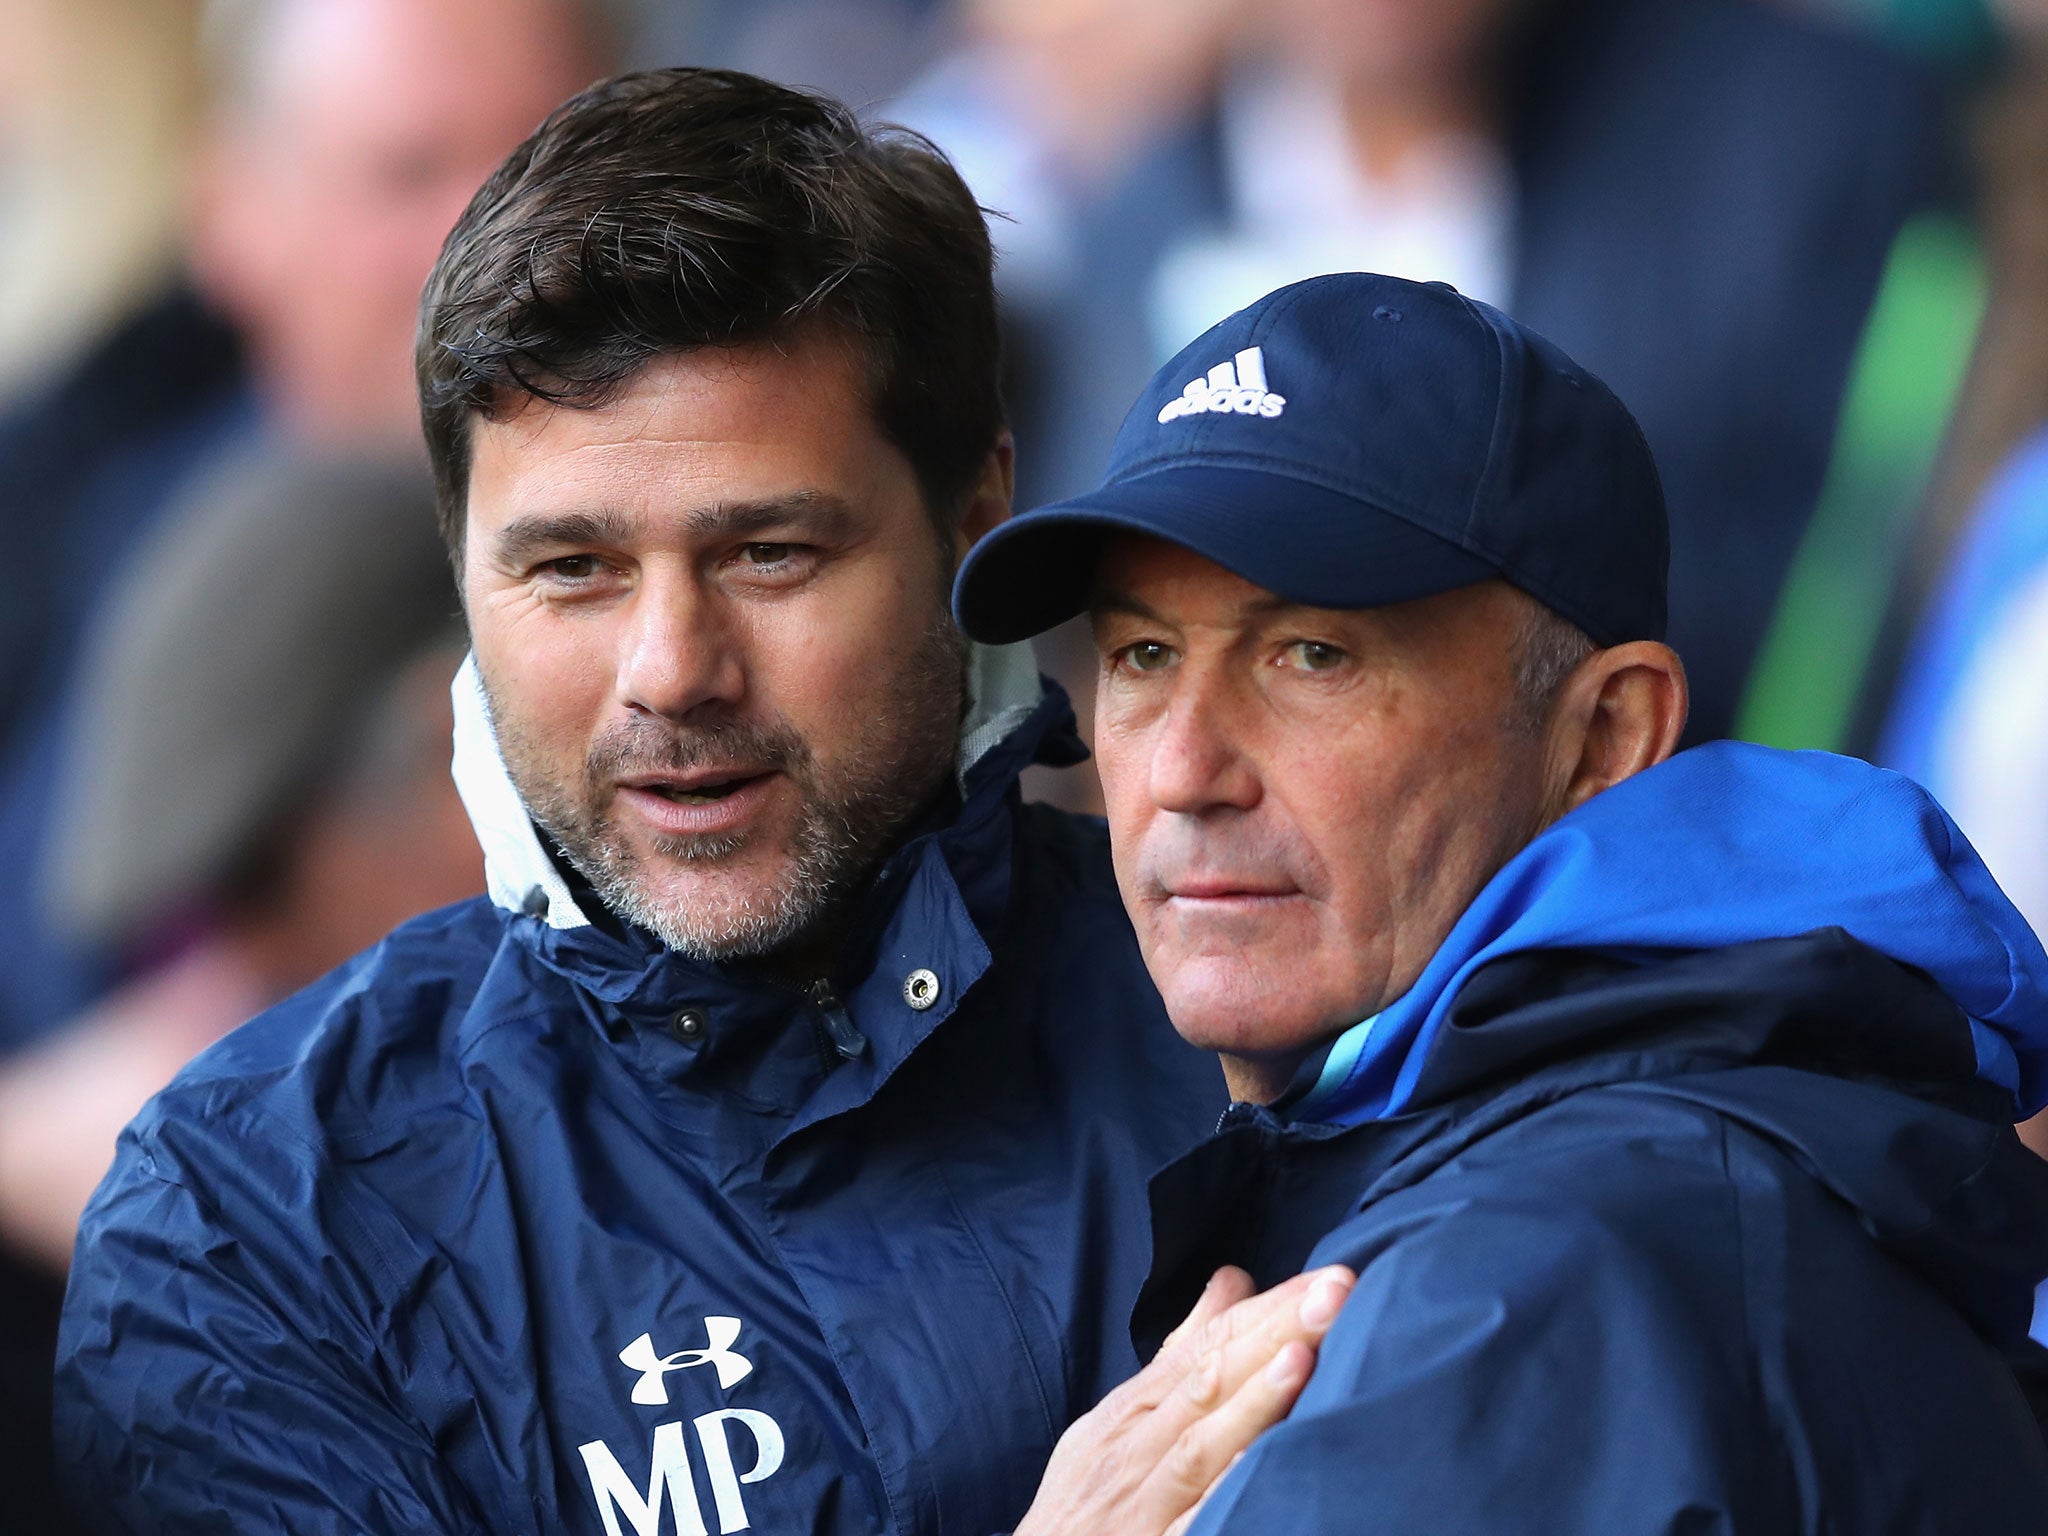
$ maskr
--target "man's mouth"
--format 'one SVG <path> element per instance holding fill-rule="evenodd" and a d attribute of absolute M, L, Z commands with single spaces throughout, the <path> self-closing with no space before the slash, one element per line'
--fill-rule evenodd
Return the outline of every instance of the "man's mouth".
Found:
<path fill-rule="evenodd" d="M 1162 894 L 1169 899 L 1205 901 L 1249 900 L 1282 898 L 1301 894 L 1297 886 L 1283 880 L 1237 877 L 1184 877 L 1162 888 Z"/>
<path fill-rule="evenodd" d="M 626 802 L 637 802 L 642 811 L 668 832 L 731 831 L 750 818 L 761 805 L 761 798 L 778 774 L 777 768 L 751 765 L 729 765 L 688 771 L 638 774 L 617 781 L 617 788 Z"/>
<path fill-rule="evenodd" d="M 722 801 L 742 789 L 766 777 L 766 773 L 754 773 L 688 785 L 651 782 L 627 787 L 643 789 L 673 803 L 684 805 L 706 805 Z"/>

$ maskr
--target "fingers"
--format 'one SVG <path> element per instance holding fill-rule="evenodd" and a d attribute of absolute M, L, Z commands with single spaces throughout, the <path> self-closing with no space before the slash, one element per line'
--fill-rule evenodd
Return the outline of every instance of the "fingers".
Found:
<path fill-rule="evenodd" d="M 1261 1295 L 1238 1302 L 1194 1332 L 1175 1361 L 1156 1361 L 1139 1379 L 1156 1371 L 1152 1389 L 1173 1385 L 1157 1403 L 1151 1434 L 1162 1450 L 1198 1418 L 1217 1411 L 1291 1344 L 1304 1345 L 1310 1356 L 1336 1318 L 1356 1278 L 1349 1269 L 1334 1267 L 1299 1276 Z"/>
<path fill-rule="evenodd" d="M 1138 1374 L 1113 1391 L 1095 1411 L 1102 1433 L 1116 1437 L 1142 1466 L 1156 1466 L 1190 1425 L 1232 1400 L 1252 1378 L 1292 1344 L 1302 1345 L 1310 1356 L 1336 1318 L 1356 1279 L 1352 1271 L 1340 1265 L 1299 1275 L 1262 1294 L 1244 1295 L 1253 1282 L 1240 1269 L 1221 1270 L 1180 1330 L 1171 1351 L 1164 1349 Z"/>
<path fill-rule="evenodd" d="M 1312 1358 L 1351 1291 L 1357 1276 L 1340 1266 L 1299 1275 L 1259 1296 L 1250 1296 L 1192 1332 L 1176 1358 L 1158 1358 L 1118 1389 L 1117 1413 L 1133 1418 L 1133 1448 L 1151 1463 L 1167 1455 L 1191 1424 L 1217 1411 L 1292 1343 L 1300 1343 Z"/>
<path fill-rule="evenodd" d="M 1260 1434 L 1287 1416 L 1308 1380 L 1314 1365 L 1313 1350 L 1298 1339 L 1288 1343 L 1216 1410 L 1196 1420 L 1186 1428 L 1160 1462 L 1146 1497 L 1165 1513 L 1180 1512 L 1168 1529 L 1168 1536 L 1184 1531 L 1214 1488 Z"/>
<path fill-rule="evenodd" d="M 1191 1312 L 1165 1339 L 1160 1350 L 1161 1354 L 1170 1353 L 1233 1305 L 1253 1295 L 1256 1289 L 1249 1273 L 1235 1266 L 1227 1266 L 1215 1271 Z"/>
<path fill-rule="evenodd" d="M 1245 1453 L 1241 1451 L 1230 1459 L 1216 1478 L 1195 1502 L 1184 1512 L 1167 1526 L 1161 1536 L 1185 1536 L 1222 1481 L 1230 1474 L 1243 1459 Z"/>
<path fill-rule="evenodd" d="M 1063 1433 L 1017 1536 L 1129 1536 L 1141 1532 L 1184 1532 L 1193 1510 L 1252 1439 L 1287 1413 L 1313 1370 L 1315 1353 L 1356 1283 L 1352 1270 L 1336 1266 L 1294 1278 L 1262 1295 L 1250 1295 L 1252 1280 L 1239 1269 L 1220 1270 L 1167 1348 Z"/>

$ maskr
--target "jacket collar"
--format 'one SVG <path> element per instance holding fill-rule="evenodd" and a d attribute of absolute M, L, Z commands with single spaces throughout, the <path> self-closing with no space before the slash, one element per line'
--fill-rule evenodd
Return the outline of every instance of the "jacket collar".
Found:
<path fill-rule="evenodd" d="M 989 938 L 1003 927 L 1010 906 L 1018 776 L 1032 763 L 1065 766 L 1086 758 L 1063 690 L 1036 677 L 1027 648 L 973 652 L 969 702 L 957 765 L 957 795 L 888 853 L 855 902 L 856 920 L 823 984 L 863 1042 L 851 1059 L 836 1059 L 813 1027 L 829 1019 L 816 989 L 743 962 L 696 961 L 667 950 L 654 936 L 603 911 L 584 882 L 547 853 L 504 769 L 470 668 L 457 689 L 459 780 L 487 852 L 492 900 L 506 913 L 507 940 L 582 993 L 590 1021 L 655 1075 L 704 1090 L 713 1104 L 777 1104 L 791 1112 L 784 1136 L 864 1102 L 933 1031 L 943 1025 L 993 962 Z M 686 1047 L 668 1031 L 685 1011 L 697 1011 L 707 1028 Z"/>
<path fill-rule="evenodd" d="M 1912 781 L 1849 758 L 1720 741 L 1692 749 L 1595 797 L 1539 835 L 1483 887 L 1407 994 L 1338 1038 L 1320 1062 L 1316 1082 L 1288 1107 L 1296 1117 L 1347 1123 L 1395 1114 L 1410 1101 L 1461 992 L 1481 969 L 1507 956 L 1543 950 L 1589 949 L 1638 963 L 1835 928 L 1932 979 L 1967 1016 L 1979 1076 L 2011 1095 L 2015 1119 L 2048 1104 L 2048 954 L 1946 813 Z"/>
<path fill-rule="evenodd" d="M 567 931 L 592 926 L 582 901 L 545 848 L 504 765 L 473 654 L 465 660 L 452 685 L 454 716 L 452 775 L 484 852 L 487 890 L 493 904 L 505 911 L 540 918 L 552 929 Z M 1024 766 L 998 750 L 1039 708 L 1046 694 L 1027 644 L 994 647 L 975 644 L 969 648 L 968 703 L 956 761 L 956 776 L 964 798 L 985 762 L 1011 777 Z"/>
<path fill-rule="evenodd" d="M 2048 1197 L 2048 1168 L 2011 1135 L 2007 1091 L 1981 1078 L 1966 1015 L 1936 981 L 1836 929 L 1649 960 L 1587 950 L 1533 950 L 1502 957 L 1476 973 L 1455 1000 L 1412 1100 L 1400 1113 L 1345 1124 L 1293 1118 L 1262 1105 L 1232 1105 L 1219 1135 L 1156 1177 L 1151 1190 L 1156 1267 L 1134 1318 L 1133 1335 L 1147 1355 L 1186 1312 L 1215 1268 L 1238 1263 L 1265 1287 L 1315 1262 L 1316 1245 L 1347 1220 L 1433 1176 L 1486 1166 L 1464 1158 L 1478 1144 L 1585 1090 L 1626 1086 L 1628 1096 L 1609 1099 L 1617 1126 L 1654 1098 L 1700 1106 L 1772 1144 L 1855 1213 L 1865 1232 L 1964 1310 L 1987 1336 L 2014 1344 L 2025 1334 L 2033 1285 L 2048 1268 L 2048 1239 L 2038 1215 Z"/>

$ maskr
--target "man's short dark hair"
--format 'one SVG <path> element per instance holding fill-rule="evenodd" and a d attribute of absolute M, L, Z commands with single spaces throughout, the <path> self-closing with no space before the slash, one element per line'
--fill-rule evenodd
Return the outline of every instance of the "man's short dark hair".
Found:
<path fill-rule="evenodd" d="M 1004 426 L 992 250 L 981 210 L 949 161 L 928 141 L 903 129 L 865 126 L 833 99 L 730 71 L 678 68 L 621 75 L 582 92 L 553 113 L 481 188 L 451 233 L 426 286 L 415 359 L 440 521 L 451 550 L 460 549 L 471 461 L 470 422 L 513 413 L 527 396 L 574 407 L 602 407 L 651 359 L 702 348 L 774 342 L 818 325 L 844 334 L 864 361 L 876 424 L 913 465 L 929 512 L 945 528 L 958 516 Z"/>

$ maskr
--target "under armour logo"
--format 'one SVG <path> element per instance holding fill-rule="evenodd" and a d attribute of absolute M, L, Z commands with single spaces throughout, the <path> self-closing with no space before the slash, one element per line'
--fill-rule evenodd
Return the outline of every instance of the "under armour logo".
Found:
<path fill-rule="evenodd" d="M 754 1368 L 751 1361 L 731 1350 L 743 1327 L 739 1319 L 715 1315 L 705 1319 L 707 1347 L 661 1355 L 656 1352 L 650 1334 L 643 1333 L 618 1353 L 620 1363 L 642 1374 L 630 1397 L 635 1405 L 662 1406 L 670 1402 L 665 1376 L 667 1372 L 712 1363 L 721 1389 L 728 1389 L 748 1376 Z"/>

